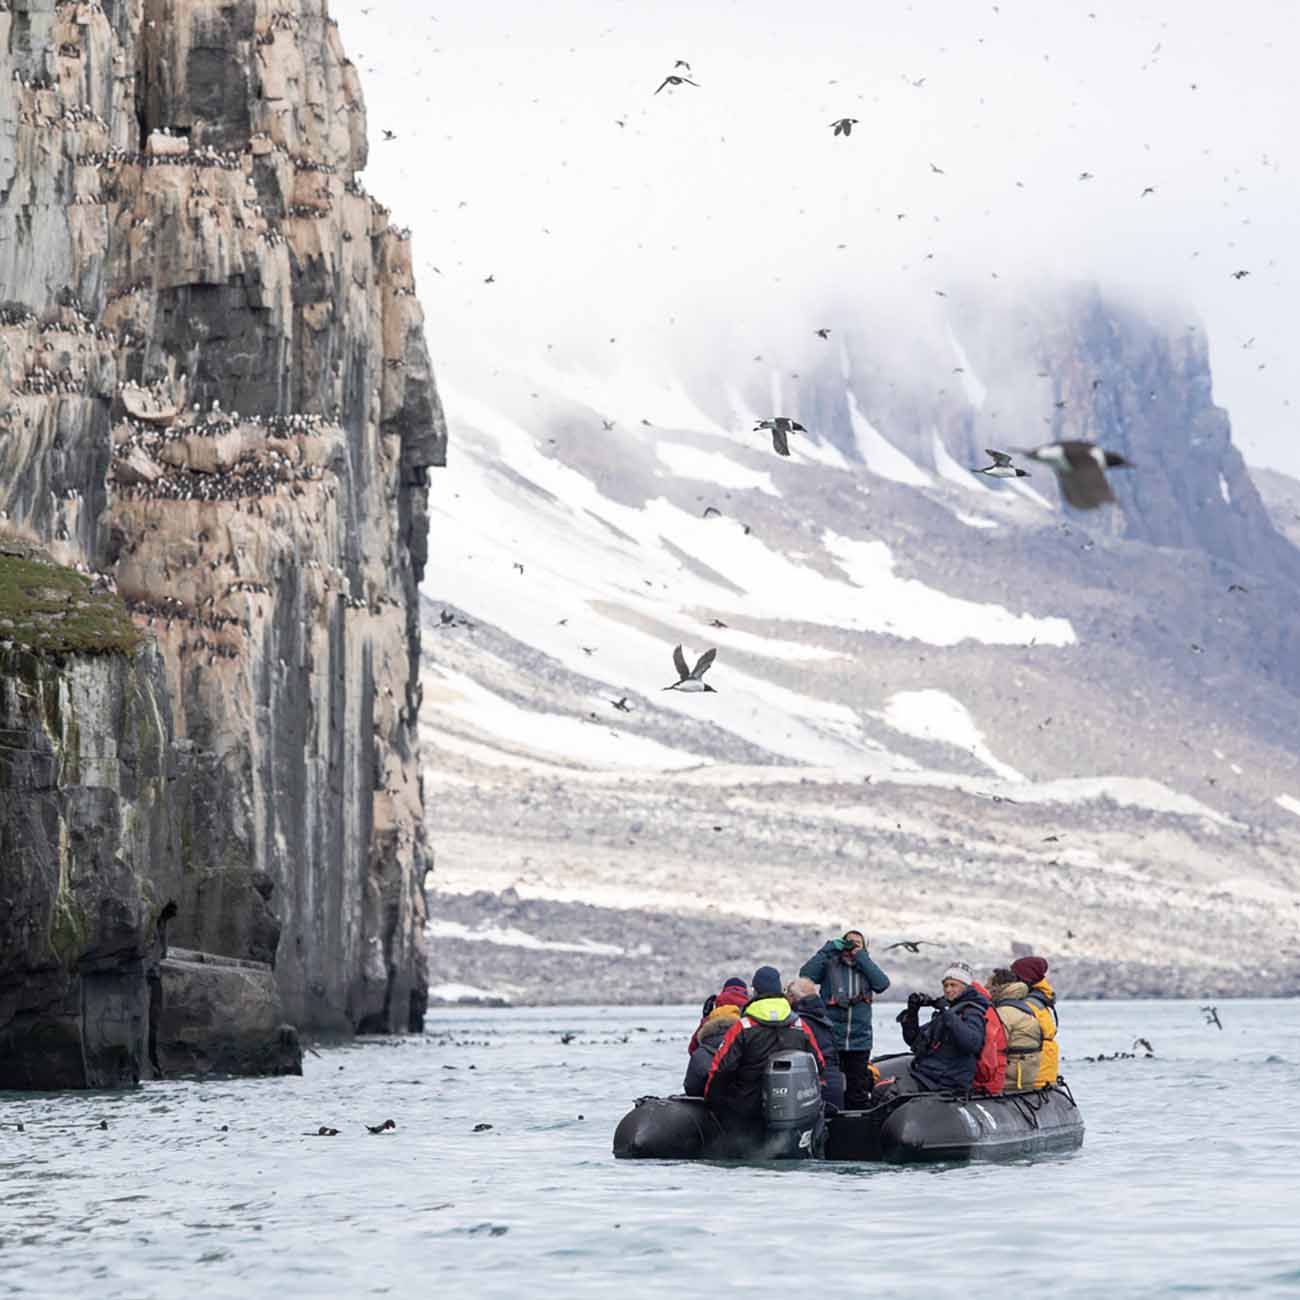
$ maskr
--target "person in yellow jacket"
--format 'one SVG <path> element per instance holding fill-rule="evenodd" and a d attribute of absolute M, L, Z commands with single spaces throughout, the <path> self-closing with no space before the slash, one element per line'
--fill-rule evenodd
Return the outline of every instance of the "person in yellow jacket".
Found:
<path fill-rule="evenodd" d="M 1057 1040 L 1057 1019 L 1054 988 L 1046 979 L 1049 966 L 1046 959 L 1036 956 L 1018 957 L 1011 965 L 1011 972 L 1027 985 L 1028 991 L 1025 999 L 1034 1009 L 1043 1033 L 1043 1040 L 1039 1072 L 1034 1086 L 1039 1088 L 1056 1082 L 1059 1076 L 1060 1052 Z"/>
<path fill-rule="evenodd" d="M 1044 1036 L 1035 1007 L 1025 1000 L 1029 991 L 1028 986 L 1009 969 L 997 969 L 989 978 L 989 991 L 994 1007 L 1006 1030 L 1007 1053 L 1004 1088 L 1007 1092 L 1036 1088 L 1039 1077 Z"/>

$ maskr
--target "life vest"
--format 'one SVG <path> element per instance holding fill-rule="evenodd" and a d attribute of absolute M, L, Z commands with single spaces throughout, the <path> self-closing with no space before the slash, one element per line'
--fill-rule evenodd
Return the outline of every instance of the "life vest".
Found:
<path fill-rule="evenodd" d="M 977 1062 L 972 1087 L 973 1092 L 985 1095 L 998 1095 L 1004 1090 L 1007 1056 L 1007 1037 L 1005 1027 L 990 999 L 990 1004 L 984 1009 L 985 1032 L 983 1044 Z M 978 984 L 971 985 L 988 999 L 988 992 Z"/>
<path fill-rule="evenodd" d="M 855 963 L 844 963 L 837 954 L 830 962 L 823 979 L 823 995 L 827 1007 L 850 1007 L 861 1004 L 871 1004 L 873 999 L 872 991 L 865 975 Z"/>

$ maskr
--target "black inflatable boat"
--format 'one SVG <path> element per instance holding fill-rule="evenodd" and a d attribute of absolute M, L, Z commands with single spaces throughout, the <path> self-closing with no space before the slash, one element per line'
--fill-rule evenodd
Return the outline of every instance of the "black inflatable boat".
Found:
<path fill-rule="evenodd" d="M 687 1097 L 642 1097 L 616 1127 L 613 1150 L 617 1158 L 682 1159 L 764 1159 L 817 1156 L 836 1161 L 882 1161 L 896 1164 L 950 1161 L 987 1161 L 1071 1150 L 1083 1144 L 1084 1122 L 1068 1086 L 1062 1083 L 1036 1091 L 1014 1092 L 992 1097 L 972 1097 L 947 1093 L 906 1093 L 864 1110 L 838 1112 L 822 1125 L 804 1118 L 802 1128 L 790 1122 L 758 1139 L 726 1133 L 702 1099 Z M 886 1074 L 891 1060 L 879 1061 Z"/>

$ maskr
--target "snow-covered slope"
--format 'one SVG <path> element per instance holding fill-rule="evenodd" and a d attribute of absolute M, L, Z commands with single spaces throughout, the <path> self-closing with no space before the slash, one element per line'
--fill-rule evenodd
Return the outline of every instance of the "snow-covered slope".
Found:
<path fill-rule="evenodd" d="M 1236 971 L 1247 933 L 1285 934 L 1276 904 L 1297 889 L 1300 842 L 1297 698 L 1266 664 L 1282 658 L 1296 615 L 1263 605 L 1254 589 L 1287 590 L 1287 574 L 1239 572 L 1195 544 L 1176 551 L 1118 537 L 1115 515 L 1065 516 L 1047 471 L 1010 486 L 973 476 L 967 443 L 934 419 L 867 416 L 851 381 L 835 366 L 798 400 L 770 383 L 781 406 L 754 405 L 764 385 L 719 374 L 591 373 L 550 358 L 503 373 L 458 373 L 440 381 L 455 448 L 448 488 L 433 507 L 422 722 L 441 889 L 468 895 L 478 889 L 648 912 L 813 924 L 871 911 L 880 929 L 931 931 L 975 954 L 1004 955 L 1009 921 L 1041 947 L 1080 946 L 1080 960 L 1127 963 L 1139 952 Z M 708 694 L 668 692 L 675 643 L 691 658 L 717 646 Z M 953 335 L 969 411 L 984 411 L 999 395 Z M 752 420 L 787 413 L 810 425 L 782 459 Z M 823 869 L 850 841 L 891 871 Z M 443 930 L 434 951 L 473 963 L 474 931 Z M 1007 870 L 1038 881 L 1039 908 L 1008 903 Z M 689 821 L 718 818 L 702 843 L 683 842 L 677 813 L 689 803 Z M 760 870 L 801 877 L 791 888 L 750 888 Z M 1243 927 L 1224 924 L 1224 878 Z M 818 427 L 807 410 L 840 410 L 833 429 Z M 480 985 L 470 969 L 441 971 L 445 982 Z M 1069 849 L 1058 849 L 1058 827 L 1070 824 Z"/>

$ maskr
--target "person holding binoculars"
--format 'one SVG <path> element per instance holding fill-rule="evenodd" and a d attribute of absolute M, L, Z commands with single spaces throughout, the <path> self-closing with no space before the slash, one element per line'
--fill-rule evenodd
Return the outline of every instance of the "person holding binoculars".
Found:
<path fill-rule="evenodd" d="M 833 1033 L 839 1067 L 845 1077 L 845 1106 L 851 1110 L 868 1105 L 872 1079 L 870 1061 L 873 1040 L 872 1021 L 872 997 L 889 988 L 889 978 L 870 956 L 863 933 L 851 928 L 841 938 L 829 940 L 800 968 L 799 975 L 819 985 Z"/>
<path fill-rule="evenodd" d="M 897 1015 L 904 1039 L 914 1054 L 911 1064 L 898 1070 L 892 1080 L 885 1081 L 893 1092 L 947 1090 L 962 1092 L 970 1090 L 986 1035 L 986 1013 L 993 1004 L 976 985 L 972 968 L 963 961 L 954 961 L 942 974 L 942 995 L 934 996 L 919 992 L 910 993 L 905 1009 Z M 933 1009 L 932 1017 L 923 1025 L 919 1022 L 922 1008 Z"/>

